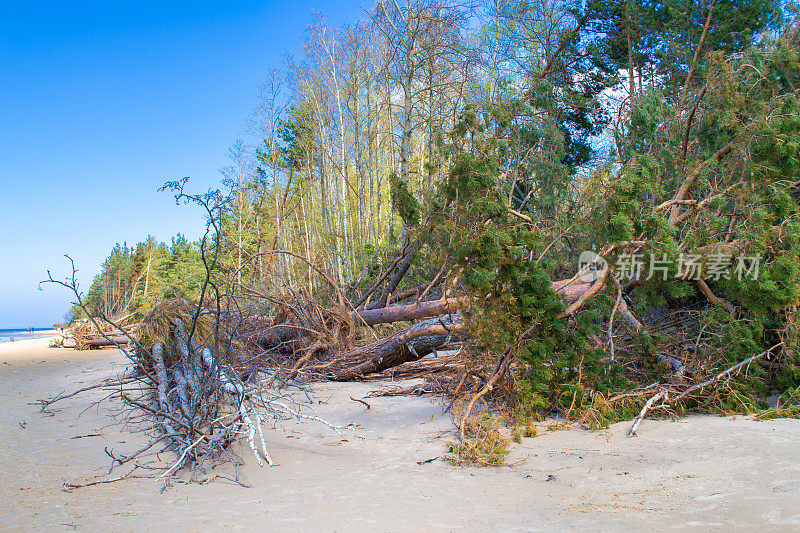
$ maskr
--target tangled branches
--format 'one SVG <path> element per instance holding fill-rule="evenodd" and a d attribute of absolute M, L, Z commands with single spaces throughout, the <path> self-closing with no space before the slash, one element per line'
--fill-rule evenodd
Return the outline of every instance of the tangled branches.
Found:
<path fill-rule="evenodd" d="M 263 399 L 257 398 L 259 390 L 239 379 L 237 372 L 226 360 L 225 355 L 213 347 L 215 327 L 208 328 L 209 323 L 217 324 L 210 320 L 202 321 L 208 314 L 199 317 L 201 326 L 194 328 L 197 336 L 190 338 L 180 312 L 168 301 L 154 309 L 142 324 L 143 333 L 139 340 L 145 350 L 136 353 L 140 368 L 145 371 L 155 397 L 148 404 L 126 396 L 128 402 L 150 410 L 157 419 L 162 436 L 179 457 L 167 473 L 172 472 L 188 464 L 200 464 L 207 459 L 221 455 L 224 449 L 240 435 L 246 434 L 249 445 L 260 466 L 263 458 L 270 465 L 275 464 L 267 451 L 258 404 L 265 404 Z M 168 334 L 151 342 L 145 342 L 147 333 L 164 329 L 164 323 L 168 323 Z M 256 434 L 261 445 L 258 449 L 255 442 Z"/>
<path fill-rule="evenodd" d="M 228 311 L 226 307 L 235 307 L 236 302 L 225 299 L 230 305 L 223 306 L 223 296 L 213 279 L 219 251 L 218 200 L 214 194 L 189 196 L 182 192 L 185 181 L 167 185 L 178 192 L 175 199 L 199 203 L 209 216 L 208 228 L 215 233 L 208 248 L 208 231 L 201 242 L 200 250 L 206 272 L 199 302 L 194 304 L 182 299 L 165 300 L 151 310 L 134 331 L 124 328 L 108 317 L 88 312 L 77 282 L 74 262 L 68 256 L 73 272 L 65 281 L 55 280 L 48 270 L 48 279 L 43 282 L 57 284 L 70 290 L 75 297 L 75 305 L 84 310 L 95 329 L 109 344 L 117 347 L 131 363 L 123 377 L 40 402 L 43 410 L 56 402 L 99 387 L 113 391 L 106 399 L 118 399 L 134 413 L 127 417 L 149 422 L 142 430 L 148 435 L 147 444 L 130 455 L 120 456 L 106 450 L 112 461 L 112 467 L 137 460 L 148 452 L 173 451 L 177 459 L 162 470 L 161 477 L 169 480 L 180 471 L 189 470 L 192 481 L 198 473 L 223 458 L 233 464 L 237 473 L 233 481 L 240 483 L 237 464 L 231 446 L 240 439 L 246 440 L 259 465 L 275 465 L 268 451 L 263 427 L 267 418 L 278 420 L 289 417 L 320 422 L 337 431 L 335 427 L 313 414 L 304 413 L 301 404 L 277 387 L 295 384 L 283 380 L 279 368 L 271 370 L 267 365 L 254 366 L 245 361 L 241 352 L 242 344 L 236 333 L 244 318 L 244 313 Z"/>

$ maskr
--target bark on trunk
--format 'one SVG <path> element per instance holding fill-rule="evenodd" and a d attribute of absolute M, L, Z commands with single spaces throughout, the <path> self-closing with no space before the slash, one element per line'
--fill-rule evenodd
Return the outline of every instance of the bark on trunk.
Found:
<path fill-rule="evenodd" d="M 351 316 L 356 326 L 372 326 L 380 324 L 418 320 L 447 315 L 457 312 L 461 299 L 441 299 L 438 300 L 366 310 L 354 311 Z M 321 324 L 300 325 L 280 324 L 256 333 L 254 339 L 262 348 L 289 352 L 293 350 L 297 341 L 302 335 L 304 331 L 317 329 Z M 574 302 L 591 287 L 592 283 L 565 280 L 553 282 L 553 289 L 563 296 L 568 303 Z"/>
<path fill-rule="evenodd" d="M 332 380 L 339 381 L 353 380 L 369 374 L 382 371 L 410 361 L 415 361 L 431 353 L 436 349 L 462 337 L 466 329 L 459 315 L 451 319 L 447 317 L 427 320 L 411 327 L 397 334 L 360 347 L 353 348 L 345 352 L 324 371 Z"/>
<path fill-rule="evenodd" d="M 357 326 L 372 326 L 380 324 L 417 320 L 451 314 L 458 311 L 459 299 L 450 299 L 446 300 L 439 300 L 403 305 L 399 305 L 370 310 L 353 311 L 351 317 Z M 315 329 L 322 326 L 318 323 L 307 326 L 299 326 L 284 324 L 275 325 L 263 331 L 258 332 L 255 337 L 256 342 L 266 349 L 277 349 L 281 351 L 291 351 L 294 347 L 295 341 L 306 331 Z"/>
<path fill-rule="evenodd" d="M 116 344 L 123 345 L 127 344 L 131 341 L 128 337 L 122 336 L 116 336 L 112 337 L 109 337 L 109 339 L 104 338 L 100 338 L 92 339 L 85 341 L 85 345 L 89 348 L 95 348 L 107 346 L 118 345 Z"/>

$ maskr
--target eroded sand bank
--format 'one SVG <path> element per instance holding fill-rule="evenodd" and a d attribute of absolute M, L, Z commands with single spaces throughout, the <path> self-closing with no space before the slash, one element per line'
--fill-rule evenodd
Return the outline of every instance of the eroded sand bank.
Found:
<path fill-rule="evenodd" d="M 627 423 L 614 425 L 608 431 L 590 432 L 577 429 L 547 433 L 516 446 L 510 460 L 528 458 L 514 468 L 457 468 L 437 459 L 453 434 L 449 417 L 429 398 L 395 397 L 369 399 L 371 410 L 349 398 L 363 398 L 376 384 L 321 384 L 314 387 L 315 410 L 333 423 L 358 425 L 340 436 L 318 423 L 288 423 L 268 433 L 268 445 L 279 466 L 259 469 L 246 451 L 240 479 L 253 487 L 246 489 L 222 480 L 203 485 L 175 485 L 160 495 L 161 482 L 150 479 L 132 479 L 65 492 L 63 482 L 81 482 L 107 471 L 109 463 L 104 447 L 123 453 L 134 450 L 142 438 L 112 424 L 106 407 L 91 407 L 104 394 L 97 391 L 57 404 L 52 417 L 41 414 L 33 401 L 89 384 L 121 371 L 124 360 L 114 351 L 81 352 L 47 348 L 47 339 L 0 344 L 0 473 L 0 530 L 96 530 L 113 526 L 118 530 L 194 530 L 221 526 L 267 530 L 312 530 L 316 531 L 545 530 L 572 528 L 606 531 L 692 529 L 800 530 L 800 420 L 756 422 L 746 418 L 690 417 L 678 422 L 646 420 L 635 439 L 626 439 Z"/>

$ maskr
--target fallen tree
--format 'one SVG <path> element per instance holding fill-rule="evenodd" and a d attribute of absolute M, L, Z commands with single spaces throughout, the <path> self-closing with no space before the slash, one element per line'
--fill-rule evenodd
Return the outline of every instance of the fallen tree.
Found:
<path fill-rule="evenodd" d="M 144 333 L 128 339 L 143 355 L 134 360 L 147 380 L 147 401 L 133 404 L 152 415 L 181 460 L 195 463 L 222 444 L 208 436 L 225 434 L 225 428 L 205 429 L 215 416 L 196 417 L 194 405 L 219 410 L 235 424 L 231 434 L 244 434 L 256 455 L 256 407 L 268 405 L 255 393 L 253 375 L 297 385 L 313 379 L 356 380 L 396 369 L 398 375 L 427 378 L 427 385 L 402 388 L 409 393 L 435 392 L 450 395 L 448 408 L 456 408 L 460 441 L 481 433 L 470 420 L 474 410 L 501 410 L 521 421 L 556 415 L 597 428 L 622 419 L 636 419 L 631 435 L 649 412 L 738 412 L 758 410 L 773 389 L 786 393 L 800 386 L 797 325 L 800 296 L 800 149 L 798 50 L 796 35 L 765 48 L 711 59 L 696 87 L 687 80 L 672 99 L 654 88 L 635 97 L 615 159 L 579 176 L 570 159 L 558 99 L 561 89 L 543 73 L 526 98 L 466 112 L 448 140 L 449 171 L 431 199 L 419 203 L 403 180 L 390 179 L 396 212 L 402 217 L 403 247 L 370 272 L 368 279 L 346 279 L 359 265 L 342 266 L 346 254 L 313 252 L 307 248 L 256 250 L 248 260 L 279 257 L 257 283 L 241 281 L 242 266 L 210 265 L 192 321 L 165 314 L 160 335 L 150 342 Z M 222 346 L 215 327 L 214 345 L 192 345 L 201 310 L 226 325 Z M 436 354 L 457 347 L 455 363 Z M 193 391 L 200 376 L 211 388 Z M 212 225 L 220 215 L 208 210 Z"/>
<path fill-rule="evenodd" d="M 265 329 L 256 331 L 247 337 L 264 350 L 280 353 L 304 353 L 294 366 L 295 370 L 306 367 L 309 372 L 321 371 L 327 377 L 334 380 L 355 379 L 418 359 L 454 342 L 462 340 L 469 334 L 459 311 L 461 307 L 469 308 L 470 298 L 443 298 L 437 300 L 390 306 L 368 310 L 363 309 L 350 312 L 348 318 L 352 325 L 365 327 L 402 322 L 423 321 L 397 333 L 362 346 L 344 347 L 340 343 L 330 342 L 326 345 L 336 349 L 320 350 L 318 338 L 323 327 L 328 331 L 337 330 L 335 326 L 321 318 L 311 319 L 306 316 L 292 323 L 274 323 Z M 551 287 L 568 303 L 573 305 L 592 290 L 596 284 L 581 281 L 575 278 L 553 282 Z M 334 313 L 325 313 L 329 320 L 338 318 Z M 624 315 L 628 320 L 632 318 L 626 307 Z M 312 354 L 317 356 L 317 360 L 311 365 Z"/>
<path fill-rule="evenodd" d="M 674 107 L 659 94 L 642 94 L 629 135 L 631 145 L 619 146 L 626 158 L 612 171 L 605 168 L 583 181 L 576 200 L 568 187 L 546 193 L 583 206 L 568 220 L 557 212 L 546 217 L 548 206 L 529 194 L 520 203 L 503 160 L 528 134 L 546 137 L 552 124 L 514 130 L 504 114 L 481 123 L 473 116 L 460 126 L 466 137 L 452 143 L 452 172 L 428 212 L 419 204 L 408 211 L 426 213 L 421 221 L 404 220 L 407 231 L 417 233 L 363 294 L 332 312 L 317 313 L 318 302 L 301 305 L 289 298 L 274 324 L 254 334 L 259 348 L 289 359 L 294 369 L 328 370 L 328 379 L 354 379 L 416 361 L 456 338 L 435 319 L 459 313 L 458 339 L 466 345 L 465 368 L 473 361 L 493 370 L 484 375 L 482 388 L 471 387 L 463 426 L 474 404 L 500 388 L 516 388 L 516 397 L 541 416 L 554 411 L 595 416 L 604 401 L 604 421 L 632 416 L 631 397 L 609 376 L 624 376 L 632 390 L 646 391 L 654 381 L 680 395 L 724 368 L 732 368 L 780 340 L 783 350 L 741 378 L 735 387 L 713 380 L 704 393 L 722 410 L 753 410 L 772 382 L 796 383 L 796 356 L 787 348 L 795 338 L 794 319 L 800 288 L 793 280 L 800 270 L 795 219 L 799 211 L 795 165 L 787 175 L 783 148 L 797 125 L 783 120 L 785 110 L 798 104 L 795 75 L 785 68 L 798 58 L 796 42 L 782 41 L 770 51 L 720 58 L 709 64 L 706 80 L 696 88 L 686 85 Z M 447 254 L 430 272 L 452 271 L 442 298 L 399 305 L 387 305 L 416 249 L 410 241 Z M 417 320 L 426 321 L 356 347 L 354 336 L 319 341 L 346 321 L 348 331 Z M 580 251 L 596 250 L 602 264 L 597 272 L 574 271 Z M 420 352 L 409 339 L 427 328 L 440 328 Z M 540 162 L 560 157 L 558 153 L 537 152 L 532 158 Z M 732 106 L 740 113 L 732 124 L 720 126 Z M 635 394 L 638 413 L 649 397 L 643 392 Z M 382 295 L 373 304 L 364 305 L 374 293 Z M 681 314 L 674 322 L 659 317 Z M 523 118 L 527 110 L 511 107 Z M 468 374 L 451 377 L 457 383 Z M 691 101 L 691 114 L 682 108 Z M 620 409 L 607 407 L 620 401 Z"/>
<path fill-rule="evenodd" d="M 108 338 L 101 337 L 97 338 L 88 339 L 83 342 L 83 346 L 89 349 L 103 347 L 112 346 L 127 345 L 130 341 L 128 337 L 116 335 Z"/>
<path fill-rule="evenodd" d="M 455 341 L 462 340 L 466 329 L 459 316 L 453 319 L 445 317 L 423 321 L 396 334 L 359 347 L 355 347 L 336 355 L 332 362 L 316 367 L 332 380 L 341 381 L 355 379 L 401 365 L 407 362 L 416 361 Z"/>
<path fill-rule="evenodd" d="M 177 200 L 186 199 L 202 206 L 209 215 L 208 227 L 215 232 L 208 257 L 204 238 L 201 253 L 206 274 L 199 302 L 193 304 L 181 298 L 165 299 L 148 312 L 140 323 L 124 327 L 104 315 L 89 313 L 78 287 L 74 262 L 67 256 L 72 267 L 72 274 L 64 281 L 54 279 L 50 273 L 44 282 L 63 286 L 73 293 L 76 305 L 89 316 L 88 323 L 79 324 L 87 346 L 115 345 L 127 358 L 130 364 L 122 376 L 39 402 L 46 413 L 55 403 L 98 388 L 110 392 L 100 401 L 119 402 L 113 408 L 129 431 L 137 427 L 147 438 L 144 447 L 125 455 L 106 449 L 106 453 L 112 460 L 111 468 L 133 462 L 135 469 L 146 467 L 168 486 L 174 477 L 186 473 L 188 481 L 209 480 L 209 470 L 223 462 L 233 466 L 233 477 L 216 474 L 244 486 L 239 477 L 239 462 L 231 445 L 243 439 L 259 464 L 275 464 L 266 446 L 263 427 L 267 420 L 276 421 L 289 418 L 312 420 L 325 424 L 334 431 L 339 430 L 314 414 L 304 412 L 303 402 L 293 398 L 290 391 L 298 384 L 283 381 L 280 371 L 246 364 L 242 359 L 241 343 L 235 332 L 243 317 L 241 312 L 233 313 L 223 309 L 223 300 L 212 278 L 219 251 L 218 203 L 216 195 L 188 196 L 183 193 L 183 182 L 172 184 Z M 125 479 L 132 472 L 109 480 L 65 485 L 67 490 Z M 166 451 L 174 453 L 174 460 L 165 465 L 159 454 Z M 204 298 L 207 290 L 216 296 L 213 300 Z"/>

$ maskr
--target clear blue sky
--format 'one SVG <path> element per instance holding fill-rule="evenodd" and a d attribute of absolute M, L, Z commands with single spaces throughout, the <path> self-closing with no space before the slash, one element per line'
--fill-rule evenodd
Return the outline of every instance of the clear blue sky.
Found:
<path fill-rule="evenodd" d="M 0 2 L 0 252 L 0 328 L 44 326 L 60 320 L 72 300 L 64 289 L 49 285 L 41 292 L 36 289 L 49 267 L 56 277 L 63 278 L 70 272 L 62 254 L 68 253 L 76 260 L 82 289 L 86 289 L 115 242 L 137 243 L 150 233 L 163 241 L 179 231 L 196 238 L 202 227 L 201 213 L 188 206 L 176 206 L 170 195 L 155 191 L 164 181 L 190 175 L 192 188 L 200 192 L 217 183 L 228 146 L 244 132 L 245 122 L 255 102 L 256 89 L 268 66 L 280 64 L 285 51 L 297 54 L 313 9 L 321 11 L 333 25 L 357 20 L 373 2 L 297 1 L 171 1 L 37 2 Z"/>

